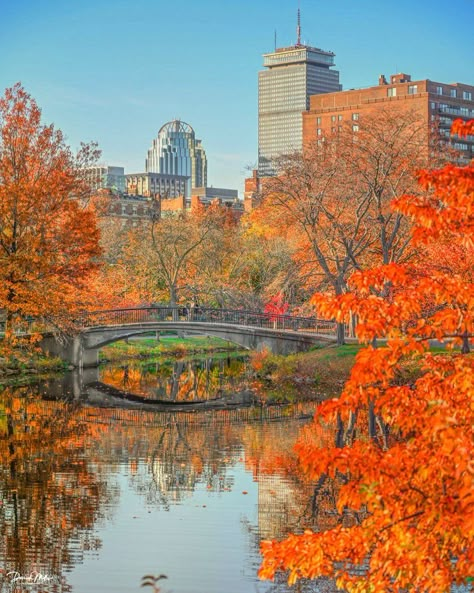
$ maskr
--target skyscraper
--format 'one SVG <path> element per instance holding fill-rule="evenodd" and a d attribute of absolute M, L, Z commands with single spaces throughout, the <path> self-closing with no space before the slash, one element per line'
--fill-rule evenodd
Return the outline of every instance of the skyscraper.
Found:
<path fill-rule="evenodd" d="M 276 173 L 274 159 L 283 154 L 302 149 L 302 112 L 309 109 L 309 96 L 316 94 L 339 91 L 343 88 L 339 83 L 339 72 L 331 69 L 334 65 L 334 53 L 310 46 L 301 43 L 300 24 L 300 14 L 298 10 L 297 43 L 291 47 L 277 48 L 272 52 L 263 55 L 265 70 L 259 72 L 258 127 L 258 177 L 272 176 Z"/>
<path fill-rule="evenodd" d="M 207 183 L 207 165 L 206 154 L 200 140 L 196 140 L 194 129 L 188 124 L 178 119 L 164 124 L 159 131 L 158 136 L 154 139 L 145 164 L 146 173 L 159 173 L 169 175 L 176 175 L 189 177 L 187 196 L 191 194 L 191 189 L 195 187 L 205 187 Z"/>

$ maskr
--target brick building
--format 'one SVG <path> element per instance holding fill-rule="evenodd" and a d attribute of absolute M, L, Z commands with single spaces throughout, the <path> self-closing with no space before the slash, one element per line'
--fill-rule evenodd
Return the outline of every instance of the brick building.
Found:
<path fill-rule="evenodd" d="M 391 76 L 388 82 L 383 74 L 379 78 L 379 84 L 368 88 L 348 90 L 310 96 L 310 109 L 303 114 L 303 144 L 306 144 L 342 130 L 343 126 L 350 125 L 355 133 L 359 128 L 358 120 L 365 115 L 371 115 L 382 109 L 395 109 L 399 112 L 412 111 L 426 122 L 427 134 L 433 125 L 438 126 L 440 134 L 449 141 L 451 124 L 457 117 L 466 120 L 474 118 L 474 86 L 458 83 L 449 84 L 424 80 L 412 81 L 409 74 L 400 73 Z M 450 140 L 453 148 L 459 151 L 461 161 L 468 161 L 474 157 L 474 137 L 462 138 L 454 138 Z"/>
<path fill-rule="evenodd" d="M 142 222 L 164 217 L 186 211 L 191 211 L 202 206 L 208 207 L 212 204 L 227 207 L 238 219 L 243 213 L 243 203 L 240 199 L 230 202 L 217 197 L 207 200 L 198 195 L 194 195 L 188 198 L 183 195 L 172 198 L 162 198 L 159 196 L 152 198 L 143 196 L 111 193 L 101 195 L 105 198 L 103 216 L 121 221 L 123 227 L 128 225 L 135 226 Z"/>
<path fill-rule="evenodd" d="M 159 202 L 153 201 L 149 198 L 142 196 L 112 193 L 105 196 L 106 200 L 104 203 L 106 207 L 102 215 L 107 218 L 110 218 L 121 221 L 122 226 L 135 226 L 145 220 L 150 220 L 154 217 L 159 217 L 161 211 Z"/>

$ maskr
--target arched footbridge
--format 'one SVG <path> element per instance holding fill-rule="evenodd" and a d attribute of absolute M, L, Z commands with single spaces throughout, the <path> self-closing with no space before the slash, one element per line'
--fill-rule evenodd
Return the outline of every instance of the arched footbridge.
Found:
<path fill-rule="evenodd" d="M 65 343 L 58 340 L 53 336 L 45 336 L 42 342 L 43 350 L 58 356 L 76 367 L 89 367 L 98 365 L 98 355 L 100 348 L 116 341 L 153 332 L 160 334 L 176 333 L 181 336 L 192 335 L 214 336 L 252 350 L 267 348 L 275 354 L 285 354 L 306 350 L 315 345 L 327 345 L 336 341 L 336 327 L 334 322 L 308 317 L 300 317 L 289 315 L 276 315 L 250 311 L 204 308 L 166 307 L 129 308 L 86 313 L 74 322 L 78 332 Z"/>

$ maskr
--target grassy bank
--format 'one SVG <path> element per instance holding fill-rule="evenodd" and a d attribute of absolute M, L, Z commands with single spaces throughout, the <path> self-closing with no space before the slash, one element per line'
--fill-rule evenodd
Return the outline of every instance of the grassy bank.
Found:
<path fill-rule="evenodd" d="M 339 347 L 328 347 L 287 356 L 276 356 L 267 352 L 255 353 L 252 357 L 252 364 L 256 377 L 255 386 L 263 398 L 269 401 L 287 401 L 292 402 L 308 400 L 322 400 L 339 395 L 353 365 L 356 353 L 360 350 L 360 345 L 346 345 Z"/>
<path fill-rule="evenodd" d="M 293 402 L 309 400 L 320 401 L 330 398 L 339 396 L 345 383 L 349 376 L 357 353 L 363 346 L 355 344 L 338 346 L 333 346 L 287 356 L 275 356 L 267 351 L 259 353 L 252 353 L 251 360 L 256 379 L 254 386 L 258 391 L 263 399 L 274 402 Z M 410 384 L 417 380 L 422 374 L 422 369 L 416 360 L 408 360 L 398 369 L 394 381 L 401 384 Z M 450 351 L 441 346 L 433 346 L 429 349 L 432 354 L 441 353 L 448 355 Z"/>
<path fill-rule="evenodd" d="M 158 356 L 164 354 L 176 357 L 209 352 L 220 352 L 236 350 L 240 349 L 237 345 L 214 337 L 196 336 L 189 336 L 185 338 L 181 338 L 177 336 L 165 336 L 156 341 L 156 338 L 148 338 L 132 339 L 129 341 L 119 341 L 102 348 L 99 355 L 101 361 L 110 361 L 112 362 L 135 358 L 149 358 Z"/>

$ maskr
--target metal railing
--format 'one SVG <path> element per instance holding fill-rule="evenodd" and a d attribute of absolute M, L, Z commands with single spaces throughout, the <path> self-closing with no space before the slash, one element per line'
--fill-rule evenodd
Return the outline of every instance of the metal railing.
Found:
<path fill-rule="evenodd" d="M 165 306 L 155 306 L 151 307 L 119 309 L 89 312 L 83 314 L 76 321 L 76 325 L 82 328 L 102 326 L 112 326 L 159 322 L 178 322 L 182 323 L 199 322 L 210 324 L 226 324 L 249 327 L 264 328 L 279 330 L 304 331 L 327 335 L 334 335 L 336 331 L 336 324 L 332 321 L 317 319 L 313 317 L 303 317 L 288 315 L 278 315 L 260 312 L 241 310 L 219 309 L 203 307 Z"/>
<path fill-rule="evenodd" d="M 314 318 L 289 315 L 279 315 L 262 312 L 244 310 L 218 309 L 206 307 L 166 306 L 152 306 L 84 312 L 73 319 L 62 320 L 58 319 L 45 322 L 30 318 L 24 320 L 15 330 L 15 334 L 23 334 L 53 332 L 58 328 L 68 327 L 67 334 L 71 331 L 79 331 L 86 328 L 118 326 L 132 324 L 146 324 L 160 322 L 192 323 L 200 322 L 208 324 L 222 324 L 258 328 L 265 328 L 283 331 L 296 331 L 316 333 L 321 335 L 334 336 L 336 332 L 336 322 Z M 4 334 L 6 324 L 5 320 L 0 319 L 0 336 Z"/>

